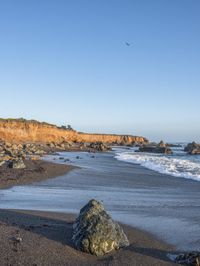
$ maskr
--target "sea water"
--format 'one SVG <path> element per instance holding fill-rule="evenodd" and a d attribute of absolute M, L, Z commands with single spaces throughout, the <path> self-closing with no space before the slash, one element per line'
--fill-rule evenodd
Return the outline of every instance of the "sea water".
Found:
<path fill-rule="evenodd" d="M 156 171 L 160 173 L 167 174 L 174 176 L 179 177 L 196 180 L 196 181 L 200 181 L 200 155 L 188 155 L 184 150 L 185 144 L 181 143 L 179 147 L 172 147 L 173 155 L 158 154 L 138 152 L 138 148 L 133 148 L 125 149 L 122 147 L 118 147 L 114 148 L 115 152 L 115 158 L 119 160 L 135 164 L 138 164 L 149 169 Z"/>

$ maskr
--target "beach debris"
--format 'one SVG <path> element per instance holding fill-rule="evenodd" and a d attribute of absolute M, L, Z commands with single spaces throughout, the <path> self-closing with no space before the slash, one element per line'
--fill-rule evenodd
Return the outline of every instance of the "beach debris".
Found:
<path fill-rule="evenodd" d="M 93 199 L 92 199 L 81 209 L 78 217 L 73 225 L 73 235 L 72 240 L 75 246 L 78 250 L 98 256 L 101 256 L 112 251 L 129 245 L 129 241 L 128 241 L 127 237 L 118 223 L 114 222 L 110 216 L 106 211 L 101 203 Z"/>
<path fill-rule="evenodd" d="M 184 265 L 193 266 L 200 266 L 200 252 L 196 251 L 198 252 L 193 251 L 195 252 L 189 252 L 181 254 L 179 254 L 179 255 L 175 257 L 174 261 L 177 263 Z"/>

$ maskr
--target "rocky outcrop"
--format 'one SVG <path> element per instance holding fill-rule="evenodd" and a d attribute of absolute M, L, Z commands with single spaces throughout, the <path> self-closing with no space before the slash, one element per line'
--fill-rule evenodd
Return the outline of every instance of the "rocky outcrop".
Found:
<path fill-rule="evenodd" d="M 27 159 L 39 160 L 41 156 L 47 153 L 47 152 L 51 152 L 55 150 L 55 149 L 51 150 L 48 145 L 45 144 L 35 143 L 36 144 L 30 143 L 23 144 L 19 143 L 12 143 L 1 141 L 0 142 L 0 166 L 6 164 L 9 168 L 22 169 L 26 167 L 23 161 Z"/>
<path fill-rule="evenodd" d="M 147 146 L 143 146 L 139 148 L 139 151 L 142 152 L 152 153 L 167 154 L 171 154 L 173 153 L 171 149 L 166 147 L 159 147 Z"/>
<path fill-rule="evenodd" d="M 163 147 L 161 148 L 166 147 L 166 145 L 162 139 L 158 144 L 158 147 Z"/>
<path fill-rule="evenodd" d="M 173 153 L 171 149 L 168 147 L 166 145 L 163 141 L 161 141 L 157 144 L 153 144 L 145 145 L 140 146 L 138 151 L 141 152 L 153 153 L 166 154 L 171 154 Z"/>
<path fill-rule="evenodd" d="M 85 147 L 91 148 L 98 151 L 107 151 L 112 149 L 109 147 L 109 146 L 102 142 L 94 142 L 96 143 L 92 143 Z"/>
<path fill-rule="evenodd" d="M 199 266 L 200 264 L 200 252 L 190 252 L 186 253 L 180 254 L 175 258 L 175 262 L 180 264 L 182 265 L 195 266 Z"/>
<path fill-rule="evenodd" d="M 72 130 L 62 127 L 57 127 L 57 126 L 32 120 L 16 119 L 0 119 L 0 139 L 8 142 L 15 143 L 25 143 L 29 142 L 50 143 L 74 142 L 81 143 L 101 142 L 109 144 L 119 144 L 124 143 L 128 144 L 141 143 L 145 143 L 149 141 L 146 138 L 137 136 L 125 135 L 103 134 L 95 134 L 83 133 Z"/>
<path fill-rule="evenodd" d="M 129 245 L 129 242 L 121 227 L 115 222 L 111 218 L 107 213 L 101 203 L 95 200 L 92 200 L 80 210 L 80 213 L 73 226 L 73 237 L 72 239 L 74 244 L 77 249 L 97 256 L 100 256 L 110 252 Z"/>
<path fill-rule="evenodd" d="M 195 143 L 197 142 L 191 142 L 193 143 L 189 143 L 185 148 L 184 151 L 185 151 L 192 155 L 199 155 L 200 153 L 200 144 Z"/>
<path fill-rule="evenodd" d="M 180 144 L 166 143 L 167 148 L 168 147 L 181 148 L 183 146 Z"/>

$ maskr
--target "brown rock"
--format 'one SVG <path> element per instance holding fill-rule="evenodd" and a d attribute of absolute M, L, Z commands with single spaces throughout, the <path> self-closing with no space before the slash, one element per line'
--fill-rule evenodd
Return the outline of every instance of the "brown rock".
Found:
<path fill-rule="evenodd" d="M 126 135 L 102 134 L 90 134 L 78 132 L 74 130 L 68 130 L 46 123 L 41 123 L 37 121 L 21 119 L 0 119 L 0 138 L 4 141 L 15 143 L 25 143 L 29 142 L 48 143 L 56 142 L 54 143 L 60 143 L 64 141 L 69 142 L 89 142 L 87 143 L 96 142 L 100 142 L 113 144 L 114 143 L 118 144 L 124 142 L 127 144 L 140 143 L 147 143 L 148 141 L 145 137 Z"/>

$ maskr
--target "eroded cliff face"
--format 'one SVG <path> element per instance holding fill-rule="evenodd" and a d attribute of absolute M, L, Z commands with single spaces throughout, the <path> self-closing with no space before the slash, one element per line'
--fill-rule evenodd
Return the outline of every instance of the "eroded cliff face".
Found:
<path fill-rule="evenodd" d="M 76 131 L 63 129 L 56 126 L 45 123 L 27 121 L 13 120 L 0 120 L 0 139 L 6 141 L 13 143 L 17 143 L 38 142 L 43 143 L 54 142 L 58 143 L 63 141 L 88 142 L 94 142 L 101 141 L 107 143 L 115 143 L 122 144 L 120 143 L 131 144 L 136 142 L 140 143 L 147 142 L 147 139 L 143 137 L 126 135 L 102 134 L 96 134 L 80 133 Z"/>

